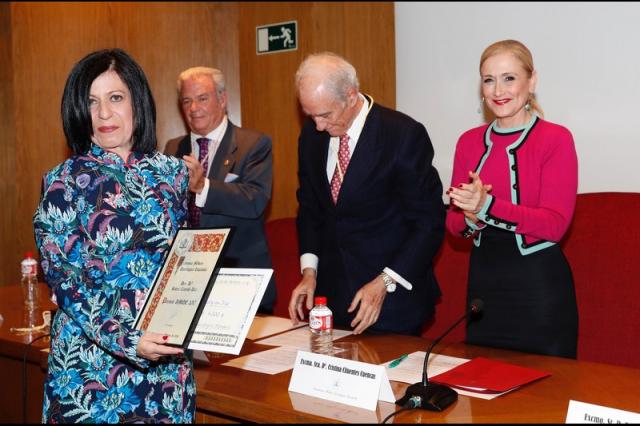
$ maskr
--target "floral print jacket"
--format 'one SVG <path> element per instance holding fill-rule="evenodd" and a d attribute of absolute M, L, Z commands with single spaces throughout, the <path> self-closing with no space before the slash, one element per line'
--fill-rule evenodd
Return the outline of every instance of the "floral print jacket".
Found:
<path fill-rule="evenodd" d="M 172 358 L 163 362 L 152 362 L 137 356 L 136 347 L 142 332 L 133 328 L 136 316 L 154 279 L 173 236 L 186 217 L 187 169 L 180 160 L 155 152 L 151 154 L 132 153 L 126 161 L 94 144 L 87 154 L 73 156 L 45 175 L 40 203 L 34 215 L 35 236 L 46 281 L 59 308 L 53 321 L 43 411 L 43 423 L 74 422 L 107 423 L 134 422 L 194 422 L 195 388 L 191 362 L 186 358 Z"/>

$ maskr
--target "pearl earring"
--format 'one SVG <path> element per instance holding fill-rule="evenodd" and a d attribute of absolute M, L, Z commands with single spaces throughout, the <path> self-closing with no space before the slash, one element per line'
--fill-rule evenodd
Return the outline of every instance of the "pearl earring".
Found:
<path fill-rule="evenodd" d="M 524 107 L 524 108 L 528 113 L 531 110 L 531 106 L 529 102 L 527 102 L 527 103 Z"/>

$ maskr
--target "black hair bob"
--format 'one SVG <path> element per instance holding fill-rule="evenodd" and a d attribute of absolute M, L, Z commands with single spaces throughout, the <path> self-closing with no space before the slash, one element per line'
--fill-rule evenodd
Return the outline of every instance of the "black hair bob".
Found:
<path fill-rule="evenodd" d="M 147 153 L 154 152 L 157 146 L 156 129 L 156 112 L 154 100 L 144 72 L 131 56 L 121 49 L 105 49 L 88 54 L 75 65 L 71 71 L 65 85 L 61 106 L 61 112 L 64 131 L 68 145 L 75 154 L 86 154 L 90 149 L 93 130 L 89 101 L 90 89 L 94 80 L 103 73 L 111 69 L 116 72 L 130 91 L 133 115 L 132 150 L 136 152 Z"/>

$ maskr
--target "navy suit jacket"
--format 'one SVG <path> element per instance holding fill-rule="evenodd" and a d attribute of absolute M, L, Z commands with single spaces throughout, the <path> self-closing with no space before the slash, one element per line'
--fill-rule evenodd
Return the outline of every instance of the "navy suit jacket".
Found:
<path fill-rule="evenodd" d="M 442 185 L 436 169 L 432 165 L 434 152 L 425 126 L 404 114 L 373 103 L 343 179 L 337 205 L 332 202 L 326 168 L 330 135 L 325 132 L 318 132 L 312 119 L 305 120 L 299 139 L 299 187 L 297 194 L 299 205 L 297 220 L 300 253 L 313 253 L 319 257 L 316 294 L 326 296 L 333 312 L 336 325 L 348 326 L 357 311 L 348 315 L 347 309 L 357 291 L 388 267 L 413 284 L 411 292 L 399 284 L 395 293 L 387 294 L 378 321 L 369 328 L 374 332 L 416 333 L 425 321 L 433 316 L 435 299 L 441 294 L 432 269 L 432 262 L 444 238 L 445 207 L 442 198 Z"/>
<path fill-rule="evenodd" d="M 200 227 L 235 227 L 234 232 L 225 253 L 222 266 L 229 267 L 256 268 L 272 268 L 264 227 L 264 213 L 271 196 L 272 180 L 272 149 L 271 140 L 268 136 L 254 130 L 237 127 L 229 121 L 227 129 L 221 141 L 208 173 L 210 185 L 206 201 L 201 214 Z M 164 153 L 180 157 L 191 153 L 190 135 L 168 141 Z M 276 290 L 273 276 L 260 304 L 260 312 L 271 312 L 276 298 Z M 233 182 L 224 182 L 229 172 L 239 176 Z"/>

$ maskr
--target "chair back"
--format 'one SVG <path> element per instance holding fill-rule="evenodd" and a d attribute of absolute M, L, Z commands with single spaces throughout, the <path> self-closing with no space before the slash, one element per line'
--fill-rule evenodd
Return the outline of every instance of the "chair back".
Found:
<path fill-rule="evenodd" d="M 640 277 L 640 218 L 640 193 L 600 192 L 579 194 L 572 223 L 561 244 L 572 270 L 575 283 L 579 317 L 578 359 L 640 368 Z"/>
<path fill-rule="evenodd" d="M 274 276 L 277 292 L 277 298 L 274 308 L 274 315 L 282 317 L 289 317 L 288 310 L 288 306 L 292 290 L 297 286 L 301 279 L 297 231 L 295 218 L 287 217 L 288 218 L 273 219 L 265 223 L 265 231 L 274 271 Z"/>
<path fill-rule="evenodd" d="M 436 302 L 436 310 L 434 318 L 424 325 L 422 336 L 431 339 L 437 338 L 450 327 L 465 313 L 470 250 L 471 252 L 472 240 L 464 239 L 447 232 L 440 250 L 434 261 L 434 272 L 440 287 L 442 295 Z M 456 342 L 464 342 L 465 334 L 465 325 L 461 323 L 442 339 L 443 341 Z"/>

